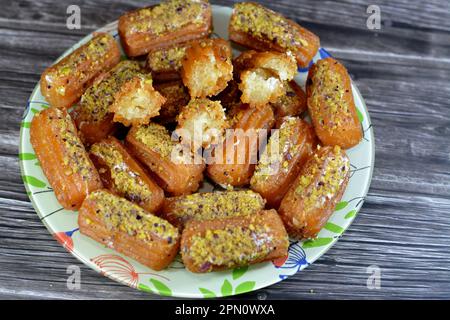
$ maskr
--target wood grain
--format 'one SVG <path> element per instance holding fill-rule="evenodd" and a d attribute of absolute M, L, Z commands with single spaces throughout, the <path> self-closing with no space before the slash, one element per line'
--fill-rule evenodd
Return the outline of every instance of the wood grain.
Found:
<path fill-rule="evenodd" d="M 347 66 L 368 105 L 376 136 L 376 160 L 372 184 L 364 205 L 354 222 L 332 249 L 310 267 L 287 280 L 262 290 L 237 297 L 234 299 L 309 299 L 450 298 L 450 13 L 448 1 L 376 0 L 381 9 L 382 30 L 370 31 L 366 26 L 368 0 L 342 1 L 289 0 L 275 1 L 259 1 L 283 13 L 319 34 L 322 45 Z M 45 67 L 84 35 L 119 17 L 122 12 L 144 5 L 139 1 L 77 1 L 23 0 L 12 3 L 2 0 L 0 20 L 0 173 L 0 299 L 38 298 L 79 299 L 162 299 L 124 286 L 97 274 L 70 255 L 52 238 L 33 210 L 22 184 L 18 162 L 19 124 L 29 96 Z M 65 28 L 66 9 L 69 4 L 79 4 L 82 16 L 82 30 L 69 30 Z M 66 288 L 66 267 L 77 264 L 81 268 L 82 285 L 80 290 L 71 291 Z M 369 290 L 366 284 L 370 264 L 381 267 L 381 289 Z M 222 1 L 213 4 L 231 5 L 234 1 Z"/>

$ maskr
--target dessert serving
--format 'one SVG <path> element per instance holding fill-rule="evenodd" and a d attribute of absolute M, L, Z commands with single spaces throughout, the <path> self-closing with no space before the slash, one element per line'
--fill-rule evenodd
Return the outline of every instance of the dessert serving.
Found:
<path fill-rule="evenodd" d="M 21 154 L 33 155 L 39 165 L 22 161 L 24 180 L 36 210 L 57 239 L 88 265 L 115 279 L 147 291 L 192 297 L 237 294 L 273 283 L 293 274 L 318 258 L 348 226 L 359 208 L 369 185 L 373 156 L 373 141 L 367 111 L 344 66 L 319 46 L 319 37 L 293 20 L 253 2 L 236 3 L 233 9 L 213 6 L 206 0 L 164 0 L 160 4 L 124 13 L 119 20 L 97 33 L 44 72 L 30 105 L 40 101 L 40 108 L 25 115 L 21 139 Z M 178 284 L 170 290 L 168 282 L 173 276 Z M 354 178 L 354 174 L 367 167 L 370 171 Z M 253 273 L 261 280 L 243 280 Z M 344 207 L 347 214 L 335 216 Z M 196 278 L 200 272 L 211 278 Z"/>

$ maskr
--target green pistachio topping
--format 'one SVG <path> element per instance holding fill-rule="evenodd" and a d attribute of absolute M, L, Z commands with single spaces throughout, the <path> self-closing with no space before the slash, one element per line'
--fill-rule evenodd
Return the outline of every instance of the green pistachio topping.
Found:
<path fill-rule="evenodd" d="M 274 246 L 269 226 L 255 223 L 252 223 L 247 226 L 238 227 L 240 226 L 227 227 L 220 229 L 207 230 L 204 235 L 194 235 L 191 240 L 191 244 L 189 254 L 195 265 L 207 271 L 211 270 L 213 265 L 229 268 L 241 265 L 245 265 L 253 261 L 263 258 L 274 250 Z"/>
<path fill-rule="evenodd" d="M 301 46 L 306 47 L 308 43 L 297 30 L 293 28 L 288 19 L 258 4 L 247 2 L 235 4 L 234 10 L 230 24 L 233 29 L 241 32 L 250 33 L 254 38 L 265 40 L 267 39 L 283 48 L 295 51 Z"/>
<path fill-rule="evenodd" d="M 135 33 L 149 33 L 156 36 L 181 29 L 190 24 L 194 24 L 200 26 L 204 24 L 204 15 L 209 5 L 207 1 L 197 0 L 166 0 L 155 6 L 141 9 L 131 13 L 129 18 L 132 23 L 130 28 L 128 31 L 130 34 Z"/>
<path fill-rule="evenodd" d="M 152 71 L 159 72 L 170 70 L 176 71 L 180 70 L 182 65 L 182 61 L 185 56 L 187 47 L 185 46 L 176 46 L 171 48 L 166 49 L 166 48 L 158 50 L 151 52 L 148 56 L 148 65 Z"/>
<path fill-rule="evenodd" d="M 103 160 L 105 164 L 109 167 L 111 178 L 114 182 L 115 188 L 126 198 L 137 203 L 151 201 L 152 193 L 139 174 L 131 169 L 124 160 L 121 152 L 112 144 L 104 142 L 100 142 L 92 145 L 90 152 L 99 158 Z"/>
<path fill-rule="evenodd" d="M 48 120 L 56 136 L 63 142 L 64 148 L 63 147 L 64 152 L 63 161 L 65 168 L 65 175 L 78 174 L 85 180 L 91 179 L 94 172 L 93 166 L 79 137 L 75 126 L 69 114 L 59 109 L 55 108 L 54 111 L 57 114 L 54 116 L 50 116 Z"/>
<path fill-rule="evenodd" d="M 109 108 L 114 101 L 115 95 L 120 89 L 123 84 L 137 76 L 143 76 L 140 72 L 140 67 L 138 63 L 133 61 L 126 60 L 121 62 L 111 70 L 107 77 L 88 88 L 81 98 L 81 109 L 84 120 L 89 121 L 101 121 L 109 112 Z"/>
<path fill-rule="evenodd" d="M 295 131 L 295 128 L 297 124 L 297 118 L 293 117 L 287 117 L 277 131 L 277 134 L 271 136 L 265 150 L 262 154 L 254 173 L 251 183 L 254 184 L 267 180 L 271 175 L 275 174 L 280 170 L 287 172 L 289 164 L 288 159 L 292 159 L 294 155 L 298 152 L 298 145 L 294 145 L 292 142 L 292 136 Z"/>
<path fill-rule="evenodd" d="M 343 79 L 340 74 L 330 69 L 329 62 L 318 62 L 316 65 L 316 71 L 313 75 L 311 80 L 314 85 L 311 85 L 311 98 L 310 109 L 312 116 L 316 115 L 316 117 L 323 126 L 323 128 L 327 130 L 331 133 L 345 123 L 342 123 L 343 119 L 351 118 L 350 110 L 347 99 L 344 99 L 345 91 Z M 323 115 L 328 121 L 325 125 Z"/>
<path fill-rule="evenodd" d="M 111 35 L 103 34 L 94 37 L 85 45 L 61 61 L 59 67 L 49 73 L 47 76 L 59 78 L 64 77 L 76 79 L 75 81 L 82 83 L 87 82 L 87 77 L 91 76 L 92 71 L 97 69 L 99 65 L 101 65 L 110 57 L 107 53 L 114 44 L 114 40 Z M 62 85 L 55 88 L 60 95 L 64 96 L 66 92 L 65 86 Z"/>
<path fill-rule="evenodd" d="M 147 212 L 137 205 L 125 199 L 112 194 L 104 190 L 100 190 L 91 193 L 86 200 L 95 202 L 97 215 L 101 218 L 109 230 L 119 230 L 126 233 L 131 236 L 146 242 L 150 242 L 154 241 L 156 237 L 160 239 L 166 240 L 169 244 L 177 241 L 179 236 L 178 229 L 173 226 L 168 222 Z"/>
<path fill-rule="evenodd" d="M 313 209 L 317 207 L 322 207 L 327 201 L 335 196 L 339 190 L 349 170 L 349 161 L 339 146 L 335 146 L 328 152 L 323 153 L 321 156 L 315 154 L 308 164 L 310 166 L 307 174 L 301 174 L 297 179 L 297 186 L 295 193 L 303 198 L 304 203 L 304 207 L 306 211 Z M 319 179 L 313 178 L 320 173 Z"/>
<path fill-rule="evenodd" d="M 226 191 L 220 192 L 198 193 L 174 198 L 174 205 L 170 213 L 182 220 L 186 221 L 191 219 L 198 220 L 204 220 L 237 216 L 246 216 L 258 212 L 264 208 L 265 202 L 259 194 L 249 190 L 244 190 L 240 191 Z"/>
<path fill-rule="evenodd" d="M 162 158 L 170 159 L 173 148 L 178 144 L 172 140 L 168 130 L 164 126 L 153 123 L 149 123 L 151 124 L 141 126 L 137 129 L 136 133 L 136 137 L 138 141 L 139 141 L 155 152 L 157 152 Z"/>

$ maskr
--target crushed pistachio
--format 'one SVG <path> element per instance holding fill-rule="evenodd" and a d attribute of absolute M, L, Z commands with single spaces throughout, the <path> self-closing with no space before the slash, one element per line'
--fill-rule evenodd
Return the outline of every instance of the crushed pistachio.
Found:
<path fill-rule="evenodd" d="M 134 12 L 130 13 L 128 18 L 132 22 L 126 33 L 130 34 L 139 33 L 149 33 L 153 35 L 158 36 L 167 32 L 172 32 L 181 29 L 189 24 L 193 24 L 201 26 L 205 23 L 204 15 L 209 7 L 209 2 L 202 0 L 166 0 L 155 6 L 141 9 Z"/>
<path fill-rule="evenodd" d="M 169 244 L 177 242 L 179 236 L 178 229 L 173 226 L 168 222 L 147 212 L 137 205 L 125 199 L 103 190 L 98 190 L 88 195 L 87 200 L 95 203 L 97 215 L 101 218 L 109 230 L 120 231 L 125 232 L 129 235 L 137 238 L 146 242 L 150 242 L 154 241 L 156 237 L 160 239 L 166 240 Z"/>
<path fill-rule="evenodd" d="M 293 117 L 286 117 L 283 123 L 277 131 L 277 134 L 272 134 L 266 147 L 260 158 L 251 181 L 251 184 L 255 184 L 261 181 L 267 180 L 270 176 L 275 174 L 281 170 L 288 171 L 289 162 L 288 162 L 287 158 L 291 158 L 298 150 L 297 146 L 292 143 L 292 135 L 294 134 L 297 123 L 297 118 Z"/>
<path fill-rule="evenodd" d="M 151 150 L 159 154 L 160 157 L 167 161 L 177 164 L 192 164 L 196 161 L 195 156 L 188 147 L 183 146 L 179 141 L 171 136 L 169 132 L 164 126 L 154 123 L 150 123 L 147 125 L 139 126 L 135 133 L 135 138 Z M 152 170 L 162 172 L 164 168 L 160 167 L 152 167 Z"/>
<path fill-rule="evenodd" d="M 131 169 L 124 160 L 121 152 L 112 144 L 105 142 L 100 142 L 92 145 L 90 152 L 97 157 L 101 159 L 109 168 L 111 178 L 114 182 L 115 188 L 120 193 L 126 198 L 134 202 L 141 203 L 151 201 L 152 193 L 139 174 Z"/>
<path fill-rule="evenodd" d="M 204 220 L 236 216 L 246 216 L 258 212 L 264 208 L 265 202 L 259 194 L 249 190 L 243 190 L 241 191 L 227 191 L 204 193 L 198 193 L 190 195 L 173 198 L 175 204 L 171 209 L 171 214 L 184 221 L 193 220 Z"/>
<path fill-rule="evenodd" d="M 172 140 L 168 130 L 164 126 L 157 124 L 153 123 L 149 123 L 148 125 L 139 126 L 136 132 L 136 137 L 138 141 L 139 141 L 155 152 L 157 152 L 161 157 L 166 159 L 170 159 L 172 152 L 173 148 L 177 145 L 177 142 Z"/>
<path fill-rule="evenodd" d="M 150 69 L 155 72 L 160 72 L 169 70 L 178 71 L 180 70 L 182 65 L 182 61 L 186 53 L 187 45 L 182 45 L 169 48 L 165 48 L 153 51 L 149 53 L 147 61 Z"/>
<path fill-rule="evenodd" d="M 138 63 L 133 61 L 126 60 L 121 62 L 111 70 L 107 77 L 96 83 L 86 90 L 81 99 L 81 108 L 83 120 L 88 121 L 101 121 L 109 112 L 109 107 L 114 101 L 114 97 L 124 83 L 137 76 L 145 76 L 140 73 L 140 67 Z"/>
<path fill-rule="evenodd" d="M 293 28 L 288 19 L 258 4 L 249 2 L 235 4 L 233 14 L 230 23 L 231 28 L 238 31 L 249 33 L 254 37 L 263 40 L 267 39 L 283 48 L 294 51 L 298 50 L 298 47 L 308 47 L 308 42 L 300 33 L 297 29 Z"/>
<path fill-rule="evenodd" d="M 97 70 L 99 65 L 102 65 L 108 57 L 106 54 L 112 47 L 115 43 L 113 37 L 108 34 L 102 34 L 92 38 L 90 41 L 59 62 L 58 68 L 53 69 L 49 69 L 50 71 L 47 77 L 52 78 L 70 77 L 81 83 L 86 82 L 88 77 L 90 77 L 93 70 Z M 61 85 L 55 88 L 60 95 L 64 96 L 66 92 L 65 85 Z"/>
<path fill-rule="evenodd" d="M 311 116 L 314 117 L 319 121 L 323 128 L 331 133 L 345 123 L 342 123 L 343 119 L 351 119 L 351 114 L 347 99 L 344 98 L 345 92 L 344 81 L 339 73 L 331 69 L 328 61 L 322 60 L 316 63 L 316 69 L 311 79 L 313 84 L 310 86 L 311 90 L 311 103 L 308 104 L 310 108 Z M 325 119 L 327 119 L 327 123 L 324 123 Z"/>
<path fill-rule="evenodd" d="M 286 88 L 286 94 L 279 97 L 275 103 L 271 103 L 271 105 L 278 113 L 282 115 L 299 116 L 300 114 L 298 108 L 302 101 L 295 91 L 289 83 L 284 83 L 284 87 Z"/>
<path fill-rule="evenodd" d="M 213 266 L 219 266 L 229 268 L 241 265 L 245 265 L 253 261 L 264 257 L 274 250 L 274 246 L 270 232 L 270 227 L 259 223 L 256 220 L 247 226 L 235 226 L 218 229 L 207 230 L 204 235 L 199 234 L 195 235 L 191 238 L 191 245 L 189 249 L 189 253 L 194 265 L 204 270 L 201 271 L 211 271 Z"/>
<path fill-rule="evenodd" d="M 215 115 L 210 115 L 211 118 L 218 118 L 224 120 L 227 118 L 223 112 L 222 114 L 223 108 L 220 102 L 221 101 L 215 101 L 205 98 L 195 98 L 190 100 L 188 104 L 185 108 L 186 112 L 188 109 L 190 112 L 197 113 L 197 114 L 203 112 L 208 111 L 208 113 L 212 113 Z M 182 114 L 179 118 L 183 118 Z M 217 116 L 220 115 L 220 117 Z"/>
<path fill-rule="evenodd" d="M 60 109 L 55 108 L 53 109 L 54 115 L 50 116 L 48 120 L 51 127 L 54 133 L 62 142 L 64 146 L 63 151 L 64 149 L 63 161 L 65 168 L 64 174 L 69 175 L 73 174 L 78 174 L 86 181 L 93 178 L 94 168 L 80 139 L 77 133 L 76 128 L 70 116 L 67 112 Z"/>
<path fill-rule="evenodd" d="M 304 203 L 304 207 L 306 211 L 313 209 L 317 207 L 321 207 L 329 200 L 334 197 L 339 190 L 349 170 L 349 161 L 339 146 L 329 147 L 327 152 L 321 152 L 319 157 L 317 152 L 308 162 L 308 168 L 307 172 L 300 175 L 297 179 L 295 193 L 303 198 Z M 314 179 L 319 173 L 320 175 L 319 179 Z"/>

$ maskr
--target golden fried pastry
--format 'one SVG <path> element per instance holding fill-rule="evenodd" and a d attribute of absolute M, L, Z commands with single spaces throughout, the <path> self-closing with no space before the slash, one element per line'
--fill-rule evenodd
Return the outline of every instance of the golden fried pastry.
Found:
<path fill-rule="evenodd" d="M 54 65 L 46 69 L 41 77 L 40 86 L 42 94 L 52 107 L 67 108 L 79 100 L 85 90 L 92 82 L 96 77 L 102 73 L 106 72 L 119 62 L 120 58 L 120 53 L 118 45 L 111 35 L 104 33 L 99 33 L 94 35 L 90 41 L 83 45 Z"/>
<path fill-rule="evenodd" d="M 325 224 L 333 212 L 336 205 L 341 199 L 347 185 L 349 178 L 350 162 L 344 150 L 337 146 L 325 146 L 317 149 L 312 157 L 307 162 L 283 199 L 278 211 L 291 237 L 302 239 L 308 239 L 316 237 L 318 233 Z"/>
<path fill-rule="evenodd" d="M 166 48 L 161 48 L 153 50 L 148 53 L 147 60 L 147 68 L 151 71 L 153 79 L 161 82 L 181 79 L 181 73 L 182 62 L 186 54 L 186 51 L 193 41 L 190 41 L 182 43 Z"/>
<path fill-rule="evenodd" d="M 350 148 L 358 144 L 362 138 L 363 134 L 354 102 L 351 85 L 351 80 L 345 67 L 333 58 L 327 58 L 317 61 L 311 68 L 308 74 L 307 86 L 306 87 L 308 110 L 318 137 L 323 145 L 338 145 L 343 148 Z"/>
<path fill-rule="evenodd" d="M 182 108 L 177 118 L 178 125 L 176 131 L 181 138 L 182 143 L 188 145 L 195 153 L 200 147 L 207 148 L 213 144 L 217 144 L 223 140 L 223 137 L 228 124 L 225 112 L 219 101 L 213 101 L 206 99 L 192 99 L 186 106 Z"/>
<path fill-rule="evenodd" d="M 154 89 L 152 79 L 149 74 L 138 73 L 135 77 L 124 83 L 116 93 L 114 97 L 115 98 L 113 103 L 108 110 L 114 114 L 113 121 L 122 123 L 126 126 L 148 124 L 151 118 L 159 115 L 159 110 L 166 100 L 159 92 Z"/>
<path fill-rule="evenodd" d="M 183 228 L 186 223 L 191 220 L 207 220 L 230 217 L 252 215 L 264 209 L 265 201 L 259 194 L 250 190 L 242 190 L 238 191 L 221 191 L 201 193 L 196 193 L 191 195 L 167 198 L 165 199 L 162 211 L 161 216 L 179 228 Z"/>
<path fill-rule="evenodd" d="M 274 110 L 275 116 L 277 123 L 276 127 L 279 127 L 284 117 L 289 116 L 294 117 L 302 115 L 302 113 L 306 111 L 307 107 L 307 102 L 306 95 L 302 88 L 293 80 L 284 83 L 286 89 L 286 93 L 278 98 L 276 102 L 270 104 Z"/>
<path fill-rule="evenodd" d="M 228 134 L 223 142 L 215 147 L 207 158 L 208 165 L 207 170 L 208 176 L 216 183 L 225 187 L 234 186 L 234 187 L 247 185 L 254 171 L 257 160 L 258 153 L 269 131 L 273 126 L 275 121 L 272 109 L 268 104 L 259 108 L 254 108 L 247 105 L 242 105 L 233 110 L 234 117 L 230 121 L 233 125 L 233 131 Z"/>
<path fill-rule="evenodd" d="M 126 145 L 131 154 L 141 161 L 145 165 L 154 173 L 160 186 L 168 193 L 175 196 L 189 194 L 198 190 L 203 179 L 203 171 L 205 167 L 203 160 L 194 157 L 190 150 L 185 148 L 178 142 L 173 140 L 167 129 L 158 124 L 152 123 L 142 126 L 133 126 L 126 137 Z"/>
<path fill-rule="evenodd" d="M 160 4 L 128 12 L 120 17 L 118 27 L 121 42 L 127 55 L 131 57 L 143 55 L 152 50 L 170 47 L 187 41 L 206 37 L 210 34 L 212 25 L 212 17 L 211 6 L 207 0 L 164 0 Z"/>
<path fill-rule="evenodd" d="M 182 68 L 181 73 L 183 82 L 189 90 L 191 97 L 198 97 L 203 98 L 216 95 L 226 88 L 228 82 L 232 79 L 233 66 L 231 61 L 232 55 L 230 43 L 223 39 L 208 39 L 195 42 L 186 50 L 186 55 L 182 63 Z"/>
<path fill-rule="evenodd" d="M 287 233 L 280 218 L 275 210 L 268 210 L 247 216 L 199 221 L 192 220 L 188 222 L 183 230 L 180 249 L 183 261 L 187 269 L 192 272 L 201 273 L 234 268 L 285 257 L 288 252 L 289 242 Z"/>
<path fill-rule="evenodd" d="M 137 204 L 149 212 L 157 212 L 163 203 L 164 197 L 163 191 L 144 170 L 137 161 L 133 159 L 124 146 L 115 137 L 109 137 L 91 146 L 89 153 L 90 157 L 97 168 L 104 186 L 114 193 L 131 201 Z"/>
<path fill-rule="evenodd" d="M 243 2 L 235 4 L 229 25 L 229 36 L 231 40 L 246 47 L 261 51 L 272 50 L 282 52 L 286 52 L 290 51 L 296 59 L 298 66 L 303 68 L 308 66 L 310 62 L 317 52 L 319 47 L 319 38 L 311 32 L 296 23 L 273 11 L 259 4 L 251 2 Z"/>
<path fill-rule="evenodd" d="M 283 197 L 298 175 L 304 163 L 311 155 L 317 144 L 315 134 L 313 128 L 306 121 L 293 117 L 286 117 L 277 131 L 272 134 L 267 145 L 258 162 L 250 183 L 251 189 L 262 195 L 267 201 L 268 206 L 277 209 Z"/>
<path fill-rule="evenodd" d="M 102 188 L 102 184 L 98 173 L 87 153 L 79 137 L 74 123 L 66 109 L 61 109 L 54 107 L 50 107 L 35 115 L 31 123 L 30 134 L 30 140 L 43 171 L 53 189 L 58 202 L 67 210 L 77 210 L 81 205 L 84 199 L 90 192 Z"/>
<path fill-rule="evenodd" d="M 136 260 L 149 268 L 156 270 L 161 270 L 167 267 L 174 259 L 178 252 L 180 237 L 178 230 L 168 222 L 147 212 L 142 208 L 137 205 L 106 190 L 99 190 L 89 194 L 83 203 L 79 211 L 78 219 L 78 223 L 81 233 L 100 243 Z"/>

